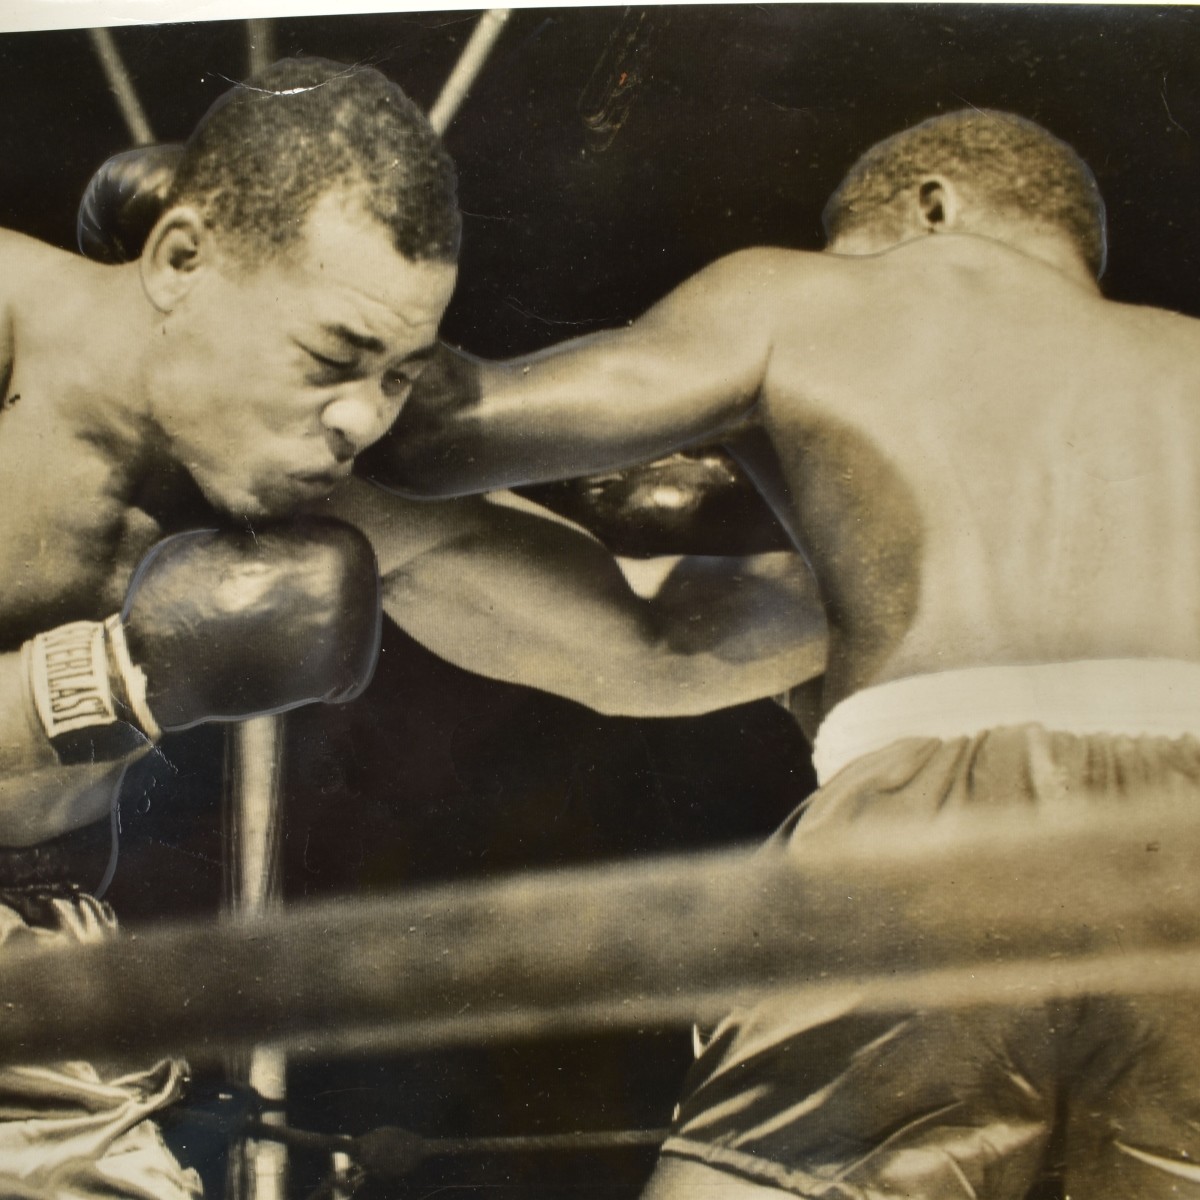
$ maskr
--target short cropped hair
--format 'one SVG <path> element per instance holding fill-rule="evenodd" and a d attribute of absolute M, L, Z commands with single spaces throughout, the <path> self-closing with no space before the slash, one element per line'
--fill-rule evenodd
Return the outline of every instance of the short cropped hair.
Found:
<path fill-rule="evenodd" d="M 455 261 L 461 232 L 454 165 L 425 117 L 401 89 L 373 68 L 344 65 L 317 58 L 284 59 L 217 99 L 187 141 L 166 205 L 195 204 L 208 226 L 241 242 L 242 258 L 254 263 L 278 256 L 296 243 L 313 205 L 331 191 L 343 190 L 390 233 L 395 249 L 412 260 Z"/>
<path fill-rule="evenodd" d="M 1093 173 L 1073 149 L 1030 120 L 1000 111 L 968 109 L 931 118 L 873 146 L 857 160 L 830 199 L 822 216 L 829 240 L 864 227 L 902 229 L 902 197 L 928 176 L 941 174 L 983 196 L 1002 212 L 1044 225 L 1059 227 L 1072 238 L 1095 275 L 1102 274 L 1106 255 L 1105 207 Z"/>

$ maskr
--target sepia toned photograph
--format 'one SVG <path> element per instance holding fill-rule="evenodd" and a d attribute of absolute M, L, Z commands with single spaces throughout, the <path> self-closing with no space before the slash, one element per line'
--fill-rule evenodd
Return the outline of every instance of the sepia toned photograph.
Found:
<path fill-rule="evenodd" d="M 1200 9 L 1188 5 L 742 4 L 313 12 L 40 3 L 0 21 L 0 563 L 0 1200 L 1016 1200 L 1200 1200 Z"/>

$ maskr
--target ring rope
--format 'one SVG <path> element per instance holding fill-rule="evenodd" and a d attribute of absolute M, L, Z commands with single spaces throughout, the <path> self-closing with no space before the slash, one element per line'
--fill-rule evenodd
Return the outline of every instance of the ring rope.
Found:
<path fill-rule="evenodd" d="M 428 115 L 429 122 L 439 135 L 443 135 L 467 96 L 513 11 L 507 8 L 491 8 L 482 14 L 464 49 Z"/>
<path fill-rule="evenodd" d="M 104 944 L 8 955 L 0 963 L 0 1063 L 115 1053 L 187 1052 L 199 1060 L 229 1048 L 268 1040 L 298 1053 L 475 1043 L 714 1020 L 755 991 L 784 989 L 800 998 L 837 996 L 867 1012 L 982 1003 L 1026 1004 L 1060 995 L 1193 990 L 1200 981 L 1200 827 L 1190 802 L 1055 819 L 946 820 L 933 827 L 875 821 L 852 835 L 802 837 L 788 853 L 725 852 L 435 887 L 390 896 L 298 905 L 248 921 L 164 925 Z"/>
<path fill-rule="evenodd" d="M 101 27 L 88 30 L 92 45 L 131 138 L 136 145 L 148 145 L 156 140 L 130 75 L 111 32 L 106 28 Z"/>

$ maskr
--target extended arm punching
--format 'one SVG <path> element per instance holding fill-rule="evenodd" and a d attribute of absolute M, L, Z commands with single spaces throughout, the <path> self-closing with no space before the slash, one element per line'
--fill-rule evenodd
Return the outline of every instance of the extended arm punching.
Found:
<path fill-rule="evenodd" d="M 751 417 L 766 373 L 769 356 L 778 251 L 750 250 L 726 257 L 692 277 L 630 326 L 565 343 L 529 357 L 503 364 L 486 364 L 450 353 L 423 377 L 389 435 L 360 458 L 360 471 L 374 482 L 403 493 L 444 497 L 609 470 L 652 459 L 682 447 L 721 439 Z"/>
<path fill-rule="evenodd" d="M 824 669 L 825 628 L 811 582 L 798 561 L 790 580 L 740 559 L 708 567 L 685 586 L 683 566 L 653 600 L 635 596 L 609 551 L 577 527 L 540 511 L 473 497 L 442 506 L 413 504 L 354 481 L 316 511 L 348 521 L 369 535 L 385 580 L 385 607 L 403 628 L 436 653 L 470 670 L 561 694 L 607 713 L 685 716 L 780 692 Z M 750 251 L 731 256 L 688 281 L 632 326 L 551 351 L 527 362 L 492 368 L 452 354 L 427 368 L 420 393 L 383 445 L 359 458 L 360 473 L 390 488 L 442 496 L 626 465 L 734 431 L 752 414 L 769 358 L 775 251 Z M 83 206 L 88 214 L 116 187 L 120 213 L 129 207 L 128 176 L 137 160 L 106 163 Z M 155 159 L 142 157 L 146 188 L 154 184 Z M 87 225 L 111 229 L 112 217 Z"/>
<path fill-rule="evenodd" d="M 781 553 L 738 558 L 682 558 L 650 599 L 636 595 L 611 553 L 581 529 L 513 496 L 467 497 L 432 505 L 408 501 L 355 482 L 319 509 L 353 523 L 367 534 L 375 548 L 384 582 L 384 609 L 398 625 L 437 655 L 473 672 L 559 694 L 612 716 L 687 716 L 780 693 L 823 672 L 826 648 L 825 622 L 812 580 L 799 555 Z"/>

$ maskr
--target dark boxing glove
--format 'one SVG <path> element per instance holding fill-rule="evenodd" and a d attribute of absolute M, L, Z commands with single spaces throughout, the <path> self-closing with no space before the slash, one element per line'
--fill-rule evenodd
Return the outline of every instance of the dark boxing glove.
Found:
<path fill-rule="evenodd" d="M 432 446 L 425 436 L 432 431 L 436 434 L 447 415 L 468 410 L 477 405 L 480 397 L 480 361 L 440 341 L 411 389 L 398 419 L 384 436 L 355 457 L 354 471 L 357 475 L 386 490 L 432 497 L 455 494 L 454 489 L 444 490 L 445 484 L 456 479 L 457 447 L 437 446 L 441 439 L 435 435 Z"/>
<path fill-rule="evenodd" d="M 42 725 L 63 762 L 113 759 L 170 731 L 203 722 L 242 719 L 315 702 L 341 703 L 359 695 L 371 678 L 379 648 L 382 614 L 379 578 L 372 547 L 358 531 L 339 522 L 315 519 L 251 532 L 200 531 L 175 535 L 152 548 L 135 573 L 122 613 L 102 623 L 76 622 L 37 636 L 25 648 L 31 690 Z"/>
<path fill-rule="evenodd" d="M 794 544 L 737 462 L 724 450 L 709 448 L 697 451 L 680 452 L 654 462 L 586 478 L 517 488 L 521 494 L 588 529 L 615 554 L 634 558 L 667 555 L 739 556 L 794 548 Z"/>
<path fill-rule="evenodd" d="M 184 146 L 177 144 L 160 144 L 140 147 L 114 155 L 103 163 L 93 176 L 84 194 L 77 217 L 77 240 L 81 252 L 90 259 L 106 263 L 128 262 L 138 258 L 149 234 L 163 211 Z"/>

